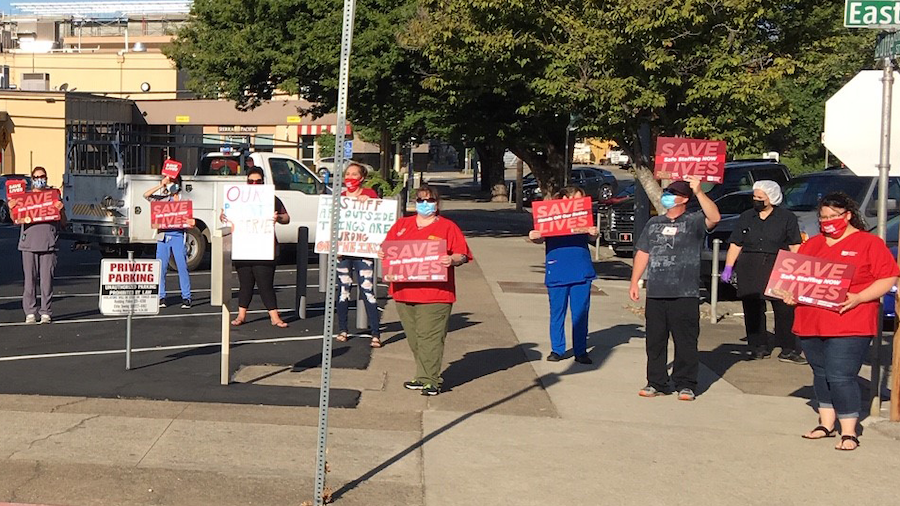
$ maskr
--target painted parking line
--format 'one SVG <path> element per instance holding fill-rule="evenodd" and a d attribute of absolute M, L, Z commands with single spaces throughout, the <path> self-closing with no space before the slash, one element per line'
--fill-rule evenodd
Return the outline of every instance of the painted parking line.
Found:
<path fill-rule="evenodd" d="M 99 292 L 83 293 L 76 293 L 54 292 L 54 299 L 62 298 L 85 297 L 99 297 Z M 275 285 L 274 288 L 278 291 L 281 289 L 291 289 L 296 288 L 296 285 Z M 7 300 L 20 300 L 22 296 L 0 296 L 0 301 Z M 192 289 L 191 294 L 200 293 L 204 293 L 211 292 L 211 289 Z M 314 285 L 307 285 L 308 288 L 318 288 L 318 284 Z M 236 293 L 240 290 L 233 287 L 232 292 Z M 178 290 L 172 290 L 172 294 L 179 294 Z"/>
<path fill-rule="evenodd" d="M 166 314 L 133 316 L 133 320 L 154 319 L 165 318 L 163 319 L 214 316 L 222 316 L 221 310 L 216 312 L 200 313 Z M 91 323 L 127 320 L 127 316 L 115 317 L 88 318 L 65 320 L 53 320 L 51 325 L 55 325 L 79 323 Z M 9 323 L 0 323 L 0 327 L 29 326 L 37 325 L 21 322 L 13 322 Z M 268 313 L 268 310 L 248 310 L 247 314 L 257 314 Z M 309 309 L 319 309 L 324 310 L 324 304 L 306 306 Z M 279 309 L 278 312 L 288 314 L 294 312 L 294 309 Z"/>
<path fill-rule="evenodd" d="M 0 362 L 5 362 L 52 358 L 60 358 L 86 356 L 124 354 L 126 349 L 116 349 L 114 350 L 102 350 L 71 352 L 41 354 L 0 357 Z M 322 335 L 314 336 L 301 336 L 263 339 L 256 339 L 232 341 L 232 346 L 236 345 L 251 344 L 264 344 L 318 340 L 322 339 Z M 193 349 L 214 346 L 221 346 L 221 341 L 214 342 L 184 345 L 178 345 L 142 348 L 133 348 L 132 353 L 180 350 Z"/>
<path fill-rule="evenodd" d="M 94 275 L 85 275 L 57 276 L 53 278 L 56 280 L 76 280 L 99 279 L 99 274 Z M 276 269 L 276 273 L 291 273 L 296 272 L 297 268 L 287 268 L 283 269 Z M 195 271 L 188 274 L 192 276 L 210 275 L 210 271 Z M 171 270 L 167 273 L 167 277 L 176 277 L 179 275 Z M 309 267 L 307 271 L 318 271 L 319 267 Z"/>

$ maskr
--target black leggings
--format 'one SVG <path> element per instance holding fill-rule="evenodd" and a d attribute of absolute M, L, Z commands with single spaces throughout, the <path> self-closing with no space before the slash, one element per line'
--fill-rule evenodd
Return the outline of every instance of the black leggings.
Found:
<path fill-rule="evenodd" d="M 240 284 L 238 299 L 239 307 L 247 309 L 253 297 L 254 285 L 258 288 L 264 306 L 269 311 L 278 309 L 276 296 L 274 288 L 274 278 L 276 265 L 274 261 L 235 261 L 234 266 L 237 272 Z"/>

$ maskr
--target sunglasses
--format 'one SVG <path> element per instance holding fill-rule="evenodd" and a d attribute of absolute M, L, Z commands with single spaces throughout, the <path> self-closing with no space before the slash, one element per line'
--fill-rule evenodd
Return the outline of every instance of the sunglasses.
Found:
<path fill-rule="evenodd" d="M 254 185 L 259 185 L 264 184 L 263 180 L 261 179 L 248 179 L 247 182 L 247 184 Z"/>
<path fill-rule="evenodd" d="M 31 178 L 34 180 L 47 180 L 47 176 L 35 176 Z"/>
<path fill-rule="evenodd" d="M 435 203 L 438 201 L 434 198 L 417 198 L 416 201 L 418 203 L 422 203 L 426 202 L 431 203 Z"/>

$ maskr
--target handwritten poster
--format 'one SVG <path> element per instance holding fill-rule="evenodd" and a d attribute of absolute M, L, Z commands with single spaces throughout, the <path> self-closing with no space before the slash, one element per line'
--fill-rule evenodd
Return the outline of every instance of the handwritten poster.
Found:
<path fill-rule="evenodd" d="M 377 258 L 380 245 L 384 240 L 388 231 L 397 219 L 397 201 L 388 199 L 370 199 L 359 201 L 352 197 L 342 196 L 340 200 L 340 217 L 339 226 L 340 232 L 338 248 L 338 254 L 364 258 Z M 330 253 L 332 195 L 321 195 L 319 201 L 315 249 L 315 253 Z"/>
<path fill-rule="evenodd" d="M 224 186 L 224 206 L 223 211 L 228 222 L 232 227 L 232 260 L 273 260 L 275 256 L 275 225 L 274 221 L 275 205 L 274 185 L 252 185 L 241 184 Z"/>

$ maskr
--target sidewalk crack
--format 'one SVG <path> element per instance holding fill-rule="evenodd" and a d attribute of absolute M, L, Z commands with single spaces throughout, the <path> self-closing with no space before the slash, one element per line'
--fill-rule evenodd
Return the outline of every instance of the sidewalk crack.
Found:
<path fill-rule="evenodd" d="M 155 447 L 158 442 L 166 433 L 174 422 L 174 421 L 178 420 L 187 408 L 189 406 L 185 405 L 180 412 L 173 417 L 164 429 L 159 435 L 153 442 L 135 465 L 135 469 L 136 468 L 140 467 L 143 461 Z"/>
<path fill-rule="evenodd" d="M 80 403 L 87 401 L 89 399 L 85 398 L 80 398 L 75 400 L 60 404 L 52 408 L 48 413 L 56 413 L 60 409 L 74 405 Z"/>
<path fill-rule="evenodd" d="M 94 415 L 84 418 L 74 425 L 64 430 L 52 433 L 29 442 L 26 448 L 15 451 L 6 458 L 11 460 L 18 454 L 26 452 L 32 449 L 37 444 L 41 442 L 46 441 L 54 437 L 70 433 L 78 429 L 84 428 L 86 423 L 89 421 L 100 417 L 99 413 L 98 415 Z"/>

